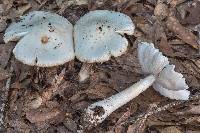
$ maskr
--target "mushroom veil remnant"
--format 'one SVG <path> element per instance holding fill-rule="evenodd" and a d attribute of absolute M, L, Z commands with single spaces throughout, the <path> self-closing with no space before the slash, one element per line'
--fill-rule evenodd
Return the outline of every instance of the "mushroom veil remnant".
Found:
<path fill-rule="evenodd" d="M 13 51 L 14 54 L 17 59 L 25 64 L 42 67 L 47 67 L 59 65 L 63 64 L 71 60 L 75 57 L 73 45 L 73 35 L 72 37 L 73 28 L 72 24 L 66 19 L 56 14 L 42 11 L 34 11 L 21 17 L 19 21 L 13 23 L 6 29 L 4 37 L 4 42 L 15 41 L 19 41 Z"/>
<path fill-rule="evenodd" d="M 104 62 L 109 60 L 111 56 L 117 57 L 121 55 L 126 52 L 128 44 L 128 42 L 124 35 L 124 34 L 131 35 L 134 33 L 135 26 L 134 25 L 130 17 L 122 13 L 118 12 L 111 11 L 105 10 L 94 10 L 96 11 L 91 11 L 79 19 L 76 23 L 74 27 L 75 52 L 76 56 L 80 61 L 85 62 L 84 67 L 87 66 L 86 63 Z M 84 78 L 85 80 L 85 75 L 88 75 L 86 69 L 84 68 L 80 70 L 79 77 L 80 77 L 79 81 L 83 81 Z"/>
<path fill-rule="evenodd" d="M 160 53 L 158 49 L 156 49 L 152 43 L 142 42 L 138 44 L 138 54 L 139 62 L 145 75 L 150 75 L 143 79 L 126 89 L 110 97 L 92 104 L 87 108 L 85 114 L 84 119 L 89 125 L 93 125 L 95 126 L 100 123 L 108 117 L 111 113 L 131 100 L 147 89 L 149 86 L 153 85 L 154 89 L 160 93 L 162 95 L 167 97 L 171 99 L 182 100 L 187 100 L 189 99 L 190 91 L 187 90 L 188 86 L 185 81 L 182 74 L 179 73 L 174 71 L 175 66 L 173 65 L 169 65 L 169 61 L 168 61 L 167 57 L 163 56 L 161 52 Z M 96 108 L 101 108 L 101 109 L 103 113 L 99 114 L 95 112 Z"/>

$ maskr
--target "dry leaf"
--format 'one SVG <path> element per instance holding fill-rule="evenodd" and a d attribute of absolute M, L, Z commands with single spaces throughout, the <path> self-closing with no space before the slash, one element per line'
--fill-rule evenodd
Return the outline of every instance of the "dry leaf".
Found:
<path fill-rule="evenodd" d="M 41 109 L 31 110 L 26 113 L 26 118 L 32 123 L 34 123 L 43 122 L 53 118 L 57 116 L 61 113 L 57 108 L 55 108 L 50 110 L 48 109 Z"/>
<path fill-rule="evenodd" d="M 145 125 L 146 119 L 142 119 L 140 120 L 135 123 L 131 125 L 129 125 L 127 132 L 128 133 L 143 133 L 145 129 Z"/>
<path fill-rule="evenodd" d="M 184 111 L 176 112 L 175 114 L 179 115 L 192 114 L 199 115 L 200 113 L 200 105 L 196 105 L 195 107 L 195 105 L 191 105 L 190 107 L 191 108 Z"/>
<path fill-rule="evenodd" d="M 178 5 L 186 1 L 187 0 L 169 0 L 170 2 L 171 7 L 174 8 Z"/>
<path fill-rule="evenodd" d="M 0 15 L 4 13 L 5 9 L 6 8 L 4 4 L 0 4 Z"/>
<path fill-rule="evenodd" d="M 178 127 L 172 126 L 168 126 L 170 127 L 167 127 L 159 129 L 160 132 L 163 133 L 182 133 L 182 132 Z"/>
<path fill-rule="evenodd" d="M 0 68 L 0 81 L 5 79 L 9 77 L 11 75 L 7 72 L 9 71 L 3 70 L 5 69 Z"/>
<path fill-rule="evenodd" d="M 13 5 L 13 1 L 15 0 L 4 0 L 2 1 L 5 6 L 5 11 L 9 10 Z"/>
<path fill-rule="evenodd" d="M 160 48 L 162 52 L 168 56 L 169 56 L 173 57 L 174 55 L 173 49 L 171 47 L 167 40 L 167 38 L 163 37 L 162 37 L 160 42 L 159 45 L 159 50 Z"/>
<path fill-rule="evenodd" d="M 165 33 L 165 31 L 161 22 L 162 21 L 156 21 L 153 26 L 152 37 L 152 41 L 153 39 L 155 44 L 158 44 L 159 49 L 164 53 L 162 54 L 165 54 L 169 56 L 173 56 L 174 52 L 173 54 L 173 50 L 168 42 L 167 37 Z"/>
<path fill-rule="evenodd" d="M 187 130 L 186 133 L 199 133 L 200 131 L 200 130 L 196 131 L 191 130 Z"/>
<path fill-rule="evenodd" d="M 10 59 L 10 55 L 12 51 L 12 50 L 14 47 L 13 43 L 9 43 L 5 44 L 0 44 L 0 54 L 1 52 L 0 57 L 0 67 L 2 68 L 6 67 L 7 64 L 9 59 Z"/>
<path fill-rule="evenodd" d="M 0 17 L 0 32 L 4 31 L 7 25 L 6 21 L 6 17 Z"/>
<path fill-rule="evenodd" d="M 166 23 L 167 24 L 167 28 L 173 32 L 181 39 L 185 42 L 193 47 L 193 48 L 198 49 L 198 42 L 197 44 L 198 39 L 193 33 L 182 26 L 177 19 L 173 16 L 169 16 Z"/>
<path fill-rule="evenodd" d="M 158 18 L 162 20 L 168 16 L 168 8 L 166 4 L 162 3 L 158 3 L 155 8 L 154 11 L 154 15 Z"/>
<path fill-rule="evenodd" d="M 128 109 L 129 110 L 125 112 L 121 117 L 120 119 L 119 117 L 119 119 L 116 123 L 114 127 L 114 129 L 115 133 L 121 133 L 124 128 L 123 123 L 130 117 L 131 113 L 130 111 L 132 110 Z"/>
<path fill-rule="evenodd" d="M 86 90 L 85 92 L 88 96 L 89 98 L 94 99 L 104 98 L 109 95 L 114 93 L 112 89 L 112 88 L 109 87 L 109 86 L 101 84 L 99 84 L 95 85 L 95 86 L 91 88 Z"/>
<path fill-rule="evenodd" d="M 31 4 L 28 3 L 28 4 L 23 5 L 19 7 L 18 7 L 17 11 L 20 16 L 24 14 L 25 12 L 31 8 Z"/>
<path fill-rule="evenodd" d="M 120 125 L 121 124 L 130 117 L 131 113 L 130 111 L 132 110 L 128 109 L 118 120 L 115 125 Z"/>
<path fill-rule="evenodd" d="M 65 127 L 74 133 L 77 132 L 77 125 L 72 119 L 66 118 L 63 124 L 65 125 Z"/>
<path fill-rule="evenodd" d="M 193 3 L 192 2 L 191 6 L 187 6 L 186 11 L 186 13 L 189 15 L 185 15 L 187 16 L 181 21 L 183 24 L 189 24 L 196 25 L 200 23 L 200 1 L 197 1 Z"/>

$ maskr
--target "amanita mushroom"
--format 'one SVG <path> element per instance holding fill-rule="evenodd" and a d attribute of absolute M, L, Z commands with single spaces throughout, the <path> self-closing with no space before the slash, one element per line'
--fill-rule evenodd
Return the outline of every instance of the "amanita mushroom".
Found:
<path fill-rule="evenodd" d="M 85 113 L 84 120 L 90 125 L 96 126 L 98 124 L 102 122 L 114 111 L 128 102 L 137 96 L 144 91 L 153 84 L 154 89 L 160 93 L 162 95 L 167 97 L 171 99 L 182 100 L 188 100 L 190 93 L 191 92 L 187 90 L 188 86 L 185 81 L 182 74 L 179 73 L 174 71 L 175 66 L 173 65 L 169 65 L 169 61 L 168 61 L 167 57 L 163 56 L 161 52 L 160 53 L 158 49 L 155 49 L 153 44 L 151 43 L 141 42 L 138 46 L 138 54 L 139 62 L 141 66 L 144 73 L 150 75 L 145 78 L 140 80 L 140 81 L 126 89 L 110 97 L 92 104 L 87 108 Z"/>
<path fill-rule="evenodd" d="M 135 26 L 134 25 L 130 17 L 122 13 L 112 11 L 104 10 L 94 10 L 96 11 L 91 11 L 79 19 L 76 23 L 74 27 L 74 32 L 75 52 L 76 56 L 79 60 L 83 62 L 90 63 L 101 62 L 101 63 L 109 60 L 111 56 L 117 57 L 123 54 L 127 50 L 128 42 L 124 35 L 124 34 L 131 35 L 134 33 Z M 87 75 L 84 70 L 84 74 L 82 75 Z M 80 78 L 82 74 L 80 73 Z"/>
<path fill-rule="evenodd" d="M 72 24 L 66 19 L 56 14 L 42 11 L 33 11 L 28 14 L 21 17 L 19 22 L 15 22 L 10 25 L 5 32 L 4 39 L 5 42 L 11 41 L 15 41 L 20 40 L 17 44 L 13 51 L 14 54 L 17 59 L 25 64 L 38 66 L 41 67 L 49 67 L 63 64 L 71 60 L 75 57 L 73 45 L 73 35 L 72 37 L 73 28 Z"/>

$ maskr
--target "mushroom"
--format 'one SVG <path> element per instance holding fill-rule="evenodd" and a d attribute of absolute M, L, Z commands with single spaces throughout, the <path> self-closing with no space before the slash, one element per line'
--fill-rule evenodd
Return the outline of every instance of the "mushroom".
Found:
<path fill-rule="evenodd" d="M 72 37 L 73 28 L 72 24 L 66 19 L 56 14 L 42 11 L 33 11 L 26 15 L 22 16 L 18 22 L 15 22 L 10 25 L 5 32 L 4 39 L 5 42 L 12 41 L 16 41 L 20 39 L 13 51 L 16 58 L 25 64 L 34 66 L 35 65 L 41 67 L 49 67 L 63 64 L 71 60 L 75 57 L 73 45 L 73 35 Z"/>
<path fill-rule="evenodd" d="M 179 73 L 174 71 L 175 66 L 173 65 L 169 65 L 169 61 L 168 61 L 167 57 L 163 56 L 161 52 L 160 53 L 158 49 L 156 49 L 152 43 L 141 42 L 138 46 L 138 54 L 139 62 L 141 66 L 144 73 L 144 74 L 148 75 L 150 75 L 143 79 L 126 89 L 112 96 L 101 101 L 99 101 L 90 105 L 85 111 L 84 119 L 87 124 L 86 126 L 92 125 L 95 126 L 100 123 L 104 121 L 111 113 L 131 100 L 147 89 L 149 86 L 153 85 L 154 89 L 160 93 L 162 95 L 167 97 L 171 99 L 182 100 L 188 100 L 190 93 L 191 92 L 187 90 L 188 86 L 185 81 L 182 74 Z"/>
<path fill-rule="evenodd" d="M 123 54 L 127 50 L 128 42 L 124 35 L 125 34 L 132 35 L 134 32 L 135 27 L 130 17 L 122 13 L 118 12 L 111 11 L 105 10 L 96 10 L 94 11 L 90 11 L 90 12 L 86 14 L 77 21 L 74 27 L 74 32 L 75 52 L 76 56 L 80 61 L 90 63 L 101 62 L 101 63 L 109 60 L 111 56 L 117 57 Z M 81 75 L 87 75 L 85 70 L 83 74 L 78 74 Z"/>

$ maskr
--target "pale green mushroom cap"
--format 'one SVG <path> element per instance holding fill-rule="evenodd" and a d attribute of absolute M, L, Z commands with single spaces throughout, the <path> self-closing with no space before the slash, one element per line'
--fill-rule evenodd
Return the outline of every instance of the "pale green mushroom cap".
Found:
<path fill-rule="evenodd" d="M 58 25 L 62 27 L 63 27 L 63 29 L 73 28 L 72 24 L 65 18 L 57 14 L 43 11 L 33 11 L 20 17 L 20 19 L 16 22 L 11 23 L 11 24 L 6 30 L 4 36 L 4 40 L 6 43 L 10 41 L 16 41 L 18 40 L 25 35 L 29 33 L 34 29 L 42 29 L 43 27 L 43 25 Z"/>
<path fill-rule="evenodd" d="M 104 62 L 109 60 L 111 56 L 117 57 L 118 56 L 122 55 L 127 50 L 128 42 L 126 38 L 125 39 L 124 34 L 132 35 L 134 31 L 135 27 L 130 17 L 124 14 L 117 12 L 105 10 L 98 10 L 94 11 L 91 11 L 79 19 L 76 24 L 74 28 L 74 32 L 75 50 L 76 56 L 80 61 L 85 62 L 91 63 L 96 62 Z"/>
<path fill-rule="evenodd" d="M 60 65 L 65 63 L 74 59 L 75 56 L 73 47 L 72 30 L 73 29 L 66 31 L 64 30 L 60 27 L 59 26 L 52 28 L 55 30 L 51 31 L 49 27 L 44 27 L 41 29 L 35 29 L 28 34 L 23 37 L 17 44 L 13 51 L 14 54 L 16 58 L 25 64 L 33 66 L 46 67 L 48 67 Z"/>
<path fill-rule="evenodd" d="M 14 54 L 17 59 L 25 64 L 33 66 L 45 67 L 49 67 L 63 64 L 71 60 L 75 57 L 73 45 L 73 25 L 65 18 L 54 13 L 47 12 L 41 11 L 34 11 L 25 15 L 20 18 L 19 22 L 14 22 L 6 29 L 4 37 L 4 42 L 15 41 L 19 41 L 15 47 L 13 51 Z"/>

